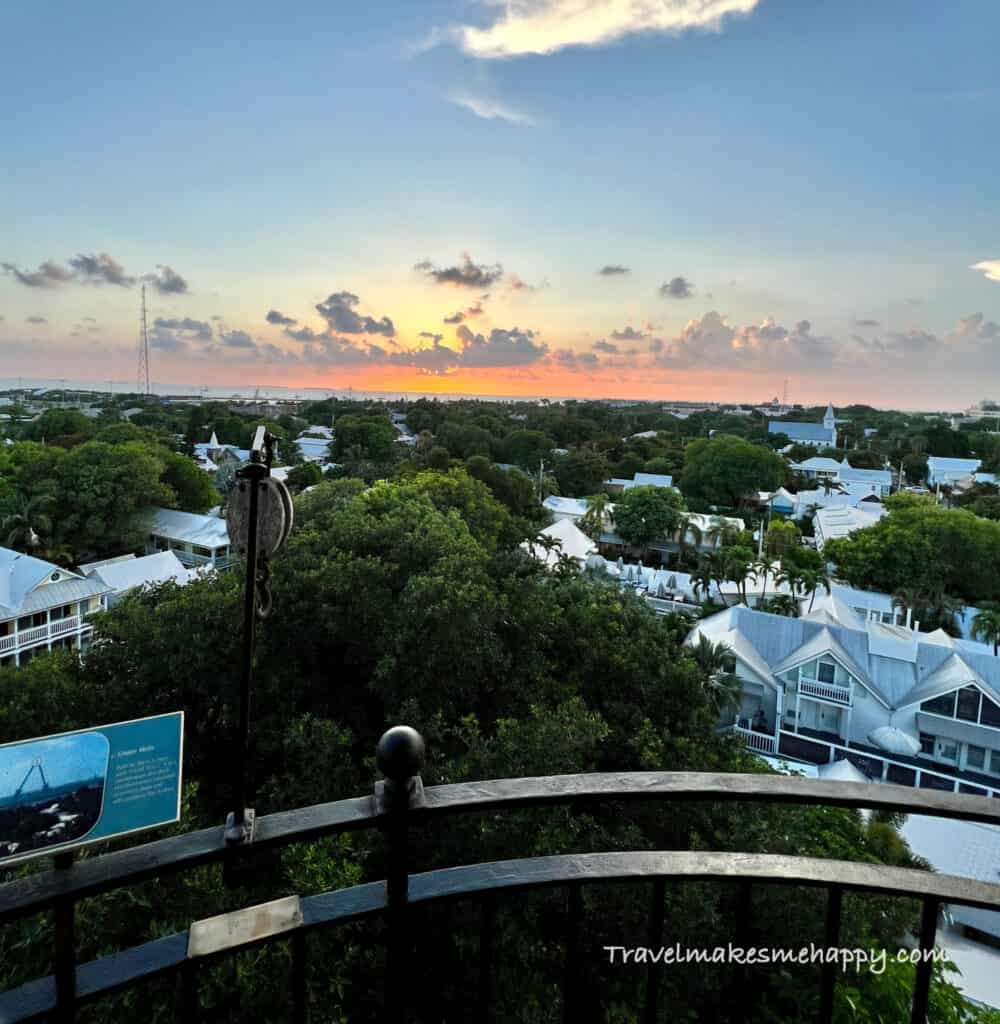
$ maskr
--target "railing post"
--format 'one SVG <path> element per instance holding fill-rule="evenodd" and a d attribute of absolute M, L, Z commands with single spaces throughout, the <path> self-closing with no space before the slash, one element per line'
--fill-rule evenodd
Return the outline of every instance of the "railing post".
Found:
<path fill-rule="evenodd" d="M 492 896 L 487 895 L 481 902 L 480 909 L 481 913 L 479 947 L 479 1024 L 488 1024 L 493 1016 L 493 980 L 494 936 L 496 925 L 496 902 Z"/>
<path fill-rule="evenodd" d="M 577 1011 L 578 1000 L 577 993 L 579 974 L 579 929 L 582 912 L 582 888 L 580 883 L 576 882 L 568 886 L 567 895 L 568 907 L 566 949 L 564 968 L 562 1018 L 563 1024 L 575 1024 L 578 1016 Z"/>
<path fill-rule="evenodd" d="M 58 901 L 54 907 L 54 944 L 53 969 L 55 977 L 57 1010 L 56 1019 L 62 1024 L 73 1021 L 75 1016 L 76 981 L 75 903 L 72 898 Z M 53 866 L 57 872 L 69 871 L 74 862 L 76 853 L 70 851 L 54 855 Z"/>
<path fill-rule="evenodd" d="M 926 1024 L 931 980 L 933 968 L 932 954 L 934 950 L 939 906 L 939 900 L 929 898 L 923 902 L 919 948 L 923 955 L 916 967 L 916 971 L 911 1018 L 911 1024 Z"/>
<path fill-rule="evenodd" d="M 825 928 L 825 950 L 838 948 L 841 921 L 842 901 L 842 889 L 838 886 L 831 886 L 828 891 L 828 898 Z M 836 975 L 839 965 L 835 960 L 823 963 L 819 1017 L 819 1024 L 830 1024 L 833 1015 Z"/>
<path fill-rule="evenodd" d="M 407 980 L 409 945 L 408 922 L 408 812 L 424 803 L 423 786 L 419 773 L 423 763 L 425 748 L 423 738 L 414 729 L 398 725 L 382 735 L 376 749 L 377 764 L 386 779 L 376 785 L 376 805 L 384 817 L 383 829 L 387 836 L 389 848 L 386 887 L 388 928 L 385 993 L 385 1019 L 388 1024 L 400 1024 L 405 1018 L 407 995 Z"/>
<path fill-rule="evenodd" d="M 665 879 L 658 879 L 654 882 L 647 934 L 648 949 L 657 950 L 663 945 L 665 886 Z M 645 1001 L 643 1011 L 643 1024 L 656 1024 L 657 1017 L 661 967 L 651 961 L 647 968 Z"/>
<path fill-rule="evenodd" d="M 291 943 L 292 959 L 293 1021 L 297 1024 L 306 1024 L 308 1019 L 307 962 L 306 939 L 305 933 L 301 927 L 293 933 Z"/>

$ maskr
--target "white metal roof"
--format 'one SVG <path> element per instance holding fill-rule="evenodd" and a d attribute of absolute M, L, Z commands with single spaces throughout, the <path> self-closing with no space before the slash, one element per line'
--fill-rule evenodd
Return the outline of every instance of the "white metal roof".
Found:
<path fill-rule="evenodd" d="M 225 520 L 216 517 L 162 508 L 157 508 L 150 531 L 152 535 L 211 549 L 228 546 L 229 540 Z"/>
<path fill-rule="evenodd" d="M 141 557 L 106 562 L 91 570 L 91 575 L 102 581 L 116 594 L 123 594 L 137 587 L 171 581 L 184 585 L 196 577 L 197 573 L 184 567 L 173 551 L 165 551 Z"/>

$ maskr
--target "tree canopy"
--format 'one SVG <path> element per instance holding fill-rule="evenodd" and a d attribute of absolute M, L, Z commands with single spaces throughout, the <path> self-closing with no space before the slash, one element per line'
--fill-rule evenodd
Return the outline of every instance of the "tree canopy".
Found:
<path fill-rule="evenodd" d="M 739 507 L 747 497 L 759 491 L 774 491 L 784 482 L 786 471 L 784 461 L 773 451 L 735 436 L 718 435 L 710 439 L 699 439 L 691 442 L 686 449 L 681 487 L 685 495 L 698 498 L 715 505 Z"/>

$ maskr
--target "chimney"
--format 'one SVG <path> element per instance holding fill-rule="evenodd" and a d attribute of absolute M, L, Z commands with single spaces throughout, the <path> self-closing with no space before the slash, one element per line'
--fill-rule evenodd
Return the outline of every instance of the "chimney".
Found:
<path fill-rule="evenodd" d="M 910 629 L 914 627 L 912 627 L 912 608 L 907 608 L 906 621 L 906 628 Z"/>

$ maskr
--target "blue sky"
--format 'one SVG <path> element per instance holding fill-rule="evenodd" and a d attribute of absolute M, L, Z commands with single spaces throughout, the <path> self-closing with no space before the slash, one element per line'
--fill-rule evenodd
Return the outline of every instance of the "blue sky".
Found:
<path fill-rule="evenodd" d="M 985 0 L 839 0 L 587 0 L 544 0 L 321 4 L 176 3 L 167 9 L 111 3 L 4 9 L 4 151 L 0 246 L 0 339 L 11 373 L 132 377 L 140 280 L 167 265 L 186 282 L 184 290 L 150 288 L 156 379 L 563 394 L 766 398 L 789 376 L 793 399 L 957 406 L 992 392 L 1000 358 L 1000 176 L 999 5 Z M 355 313 L 394 324 L 392 338 L 333 325 L 315 306 L 345 292 Z M 436 268 L 502 265 L 503 275 L 480 290 L 477 275 L 438 278 L 413 266 L 426 259 Z M 69 264 L 78 255 L 108 255 L 123 271 L 117 283 Z M 24 282 L 46 260 L 69 273 L 41 288 Z M 443 321 L 485 295 L 482 312 L 457 325 Z M 273 308 L 297 324 L 266 323 Z M 629 272 L 599 275 L 611 263 Z M 898 381 L 898 398 L 879 382 Z"/>
<path fill-rule="evenodd" d="M 109 742 L 101 733 L 91 732 L 40 740 L 0 747 L 0 800 L 11 797 L 32 767 L 33 760 L 39 760 L 49 787 L 105 776 L 107 769 Z M 42 779 L 36 767 L 25 785 L 24 793 L 30 794 L 42 790 Z"/>

